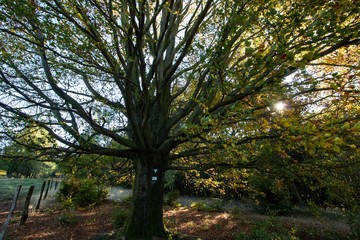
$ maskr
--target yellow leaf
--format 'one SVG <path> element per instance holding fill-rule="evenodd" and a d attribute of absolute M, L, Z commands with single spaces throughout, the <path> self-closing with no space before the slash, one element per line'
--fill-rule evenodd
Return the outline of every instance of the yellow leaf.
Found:
<path fill-rule="evenodd" d="M 284 121 L 283 125 L 285 125 L 283 126 L 287 128 L 291 127 L 291 124 L 289 122 L 285 121 Z"/>

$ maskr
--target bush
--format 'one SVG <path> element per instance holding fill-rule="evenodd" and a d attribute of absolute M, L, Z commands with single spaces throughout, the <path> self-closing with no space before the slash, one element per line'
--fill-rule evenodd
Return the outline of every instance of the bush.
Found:
<path fill-rule="evenodd" d="M 207 209 L 208 207 L 206 204 L 206 203 L 199 201 L 200 202 L 195 202 L 191 203 L 190 207 L 198 211 L 203 211 Z"/>
<path fill-rule="evenodd" d="M 102 201 L 106 198 L 108 194 L 108 190 L 102 185 L 97 184 L 94 180 L 90 179 L 80 179 L 70 178 L 72 179 L 62 180 L 57 196 L 57 198 L 67 206 L 73 205 L 83 207 L 93 205 Z"/>
<path fill-rule="evenodd" d="M 222 211 L 224 206 L 225 205 L 223 200 L 221 199 L 212 199 L 211 203 L 209 204 L 212 209 L 214 209 L 214 211 Z"/>
<path fill-rule="evenodd" d="M 180 195 L 180 191 L 177 190 L 173 190 L 169 192 L 165 197 L 165 204 L 170 206 L 174 206 L 176 202 Z"/>
<path fill-rule="evenodd" d="M 360 239 L 360 209 L 356 209 L 358 210 L 354 210 L 348 213 L 349 224 L 351 229 L 352 234 L 355 240 L 356 239 Z"/>
<path fill-rule="evenodd" d="M 123 198 L 120 202 L 120 204 L 126 207 L 129 207 L 129 209 L 132 205 L 133 200 L 133 196 L 131 195 L 128 196 Z"/>
<path fill-rule="evenodd" d="M 290 201 L 288 193 L 285 186 L 283 185 L 283 181 L 276 179 L 271 179 L 268 177 L 264 177 L 258 176 L 260 177 L 256 179 L 252 179 L 251 183 L 254 190 L 254 199 L 257 205 L 256 207 L 258 211 L 262 214 L 271 215 L 275 216 L 276 215 L 284 215 L 289 213 L 292 209 L 291 201 Z"/>
<path fill-rule="evenodd" d="M 198 211 L 209 212 L 213 212 L 220 211 L 222 210 L 224 206 L 224 202 L 220 199 L 212 199 L 212 201 L 208 203 L 202 202 L 201 201 L 197 202 L 193 202 L 190 206 L 192 208 Z"/>
<path fill-rule="evenodd" d="M 177 173 L 178 172 L 173 170 L 169 170 L 165 172 L 165 178 L 164 187 L 165 191 L 170 191 L 174 189 L 175 185 L 176 177 Z"/>
<path fill-rule="evenodd" d="M 113 225 L 116 229 L 118 229 L 122 228 L 128 217 L 129 213 L 128 211 L 122 208 L 117 208 L 114 212 L 112 217 L 112 221 Z"/>

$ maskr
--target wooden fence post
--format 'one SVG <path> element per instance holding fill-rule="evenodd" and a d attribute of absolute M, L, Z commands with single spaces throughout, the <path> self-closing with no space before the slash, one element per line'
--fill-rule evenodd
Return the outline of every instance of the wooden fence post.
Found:
<path fill-rule="evenodd" d="M 42 186 L 38 202 L 37 203 L 35 210 L 37 211 L 40 207 L 40 203 L 42 198 L 43 193 L 46 183 L 46 181 L 44 181 Z"/>
<path fill-rule="evenodd" d="M 29 207 L 30 203 L 34 188 L 34 186 L 30 186 L 25 202 L 25 203 L 21 217 L 19 225 L 24 225 L 28 217 L 28 215 Z"/>
<path fill-rule="evenodd" d="M 47 186 L 43 200 L 45 200 L 47 197 L 50 185 L 50 180 L 47 181 Z"/>
<path fill-rule="evenodd" d="M 57 189 L 59 182 L 57 179 L 55 182 L 55 191 Z"/>
<path fill-rule="evenodd" d="M 19 196 L 22 185 L 19 185 L 16 190 L 10 210 L 10 211 L 3 225 L 2 224 L 2 229 L 0 235 L 0 240 L 3 240 L 6 232 L 7 227 L 10 222 L 12 215 L 15 210 L 17 201 Z"/>

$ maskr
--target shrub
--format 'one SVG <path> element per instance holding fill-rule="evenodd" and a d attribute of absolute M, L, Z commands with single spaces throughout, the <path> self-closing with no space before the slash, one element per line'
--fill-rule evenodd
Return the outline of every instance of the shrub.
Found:
<path fill-rule="evenodd" d="M 206 203 L 199 201 L 197 202 L 195 202 L 191 203 L 190 207 L 198 211 L 203 211 L 207 209 L 208 207 L 206 204 Z"/>
<path fill-rule="evenodd" d="M 197 202 L 193 202 L 190 206 L 192 208 L 198 211 L 211 212 L 221 211 L 223 209 L 224 203 L 221 199 L 212 199 L 212 201 L 208 203 L 203 202 L 201 201 Z"/>
<path fill-rule="evenodd" d="M 360 209 L 356 209 L 358 210 L 354 210 L 349 213 L 348 212 L 348 217 L 351 230 L 352 234 L 355 240 L 356 239 L 360 239 Z"/>
<path fill-rule="evenodd" d="M 165 197 L 165 204 L 170 206 L 174 206 L 176 202 L 180 195 L 180 191 L 177 190 L 173 190 L 169 192 Z"/>
<path fill-rule="evenodd" d="M 75 206 L 74 207 L 73 199 L 70 197 L 66 198 L 63 198 L 59 199 L 62 205 L 62 208 L 69 210 L 73 210 Z"/>
<path fill-rule="evenodd" d="M 215 210 L 213 211 L 222 211 L 224 206 L 224 201 L 221 199 L 212 199 L 212 200 L 209 205 L 210 205 L 211 208 Z"/>
<path fill-rule="evenodd" d="M 320 207 L 316 205 L 313 201 L 309 200 L 307 203 L 308 208 L 310 211 L 312 216 L 316 218 L 320 218 L 322 214 L 321 209 Z"/>
<path fill-rule="evenodd" d="M 63 180 L 60 187 L 58 192 L 57 197 L 61 202 L 66 203 L 66 205 L 72 205 L 83 207 L 93 205 L 107 198 L 108 190 L 102 185 L 97 184 L 94 180 L 90 179 L 80 179 L 70 178 L 72 179 Z"/>
<path fill-rule="evenodd" d="M 132 206 L 133 196 L 131 195 L 128 196 L 123 198 L 120 202 L 120 204 L 127 207 L 131 207 Z"/>
<path fill-rule="evenodd" d="M 254 182 L 254 188 L 255 190 L 254 195 L 255 201 L 257 205 L 256 207 L 259 212 L 263 214 L 270 215 L 281 215 L 288 214 L 291 210 L 291 205 L 287 191 L 282 188 L 281 184 L 277 183 L 277 181 L 268 179 L 260 179 Z"/>
<path fill-rule="evenodd" d="M 117 208 L 114 212 L 112 217 L 112 221 L 113 225 L 116 229 L 118 229 L 122 228 L 128 217 L 129 213 L 128 211 L 122 208 Z"/>
<path fill-rule="evenodd" d="M 174 189 L 175 185 L 176 177 L 177 173 L 178 172 L 173 170 L 169 170 L 165 172 L 165 178 L 164 187 L 165 191 L 170 191 Z"/>

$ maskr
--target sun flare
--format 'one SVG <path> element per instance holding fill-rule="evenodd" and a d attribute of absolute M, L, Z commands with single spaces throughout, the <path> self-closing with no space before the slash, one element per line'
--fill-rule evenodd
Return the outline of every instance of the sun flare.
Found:
<path fill-rule="evenodd" d="M 277 111 L 283 111 L 286 107 L 287 106 L 286 103 L 282 102 L 277 102 L 274 106 Z"/>

